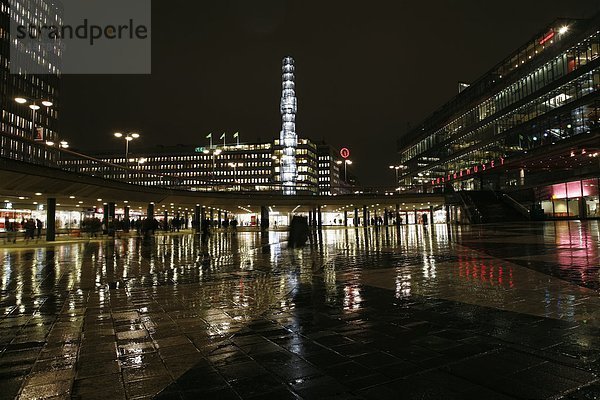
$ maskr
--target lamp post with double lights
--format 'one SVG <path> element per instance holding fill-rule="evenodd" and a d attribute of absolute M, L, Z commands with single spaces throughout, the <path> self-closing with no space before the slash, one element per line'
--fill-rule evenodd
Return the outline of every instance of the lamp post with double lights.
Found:
<path fill-rule="evenodd" d="M 124 134 L 120 132 L 115 132 L 114 135 L 117 138 L 124 138 L 125 140 L 126 147 L 125 152 L 125 160 L 126 176 L 126 180 L 130 179 L 129 178 L 129 173 L 128 168 L 129 164 L 128 160 L 129 146 L 129 142 L 140 137 L 141 136 L 137 133 L 128 133 Z"/>
<path fill-rule="evenodd" d="M 60 167 L 61 159 L 61 149 L 68 149 L 69 147 L 69 143 L 66 141 L 63 140 L 59 142 L 57 147 L 59 148 L 58 157 L 58 163 Z M 46 144 L 49 146 L 54 146 L 55 143 L 52 141 L 46 141 Z"/>
<path fill-rule="evenodd" d="M 212 179 L 215 180 L 216 161 L 216 157 L 222 153 L 222 149 L 204 149 L 202 153 L 207 155 L 210 154 L 212 155 Z"/>
<path fill-rule="evenodd" d="M 400 166 L 398 166 L 390 165 L 389 168 L 395 170 L 395 178 L 396 176 L 395 184 L 398 184 L 399 180 L 399 172 Z"/>
<path fill-rule="evenodd" d="M 57 147 L 60 148 L 65 148 L 63 149 L 69 148 L 69 145 L 67 141 L 62 140 L 62 141 L 59 142 Z M 46 143 L 49 146 L 54 146 L 55 144 L 55 142 L 51 140 L 47 140 Z"/>
<path fill-rule="evenodd" d="M 45 139 L 44 137 L 37 138 L 36 135 L 37 131 L 36 130 L 36 112 L 41 108 L 39 103 L 48 108 L 53 106 L 53 102 L 49 101 L 48 99 L 38 98 L 35 99 L 23 97 L 17 97 L 13 100 L 19 104 L 23 104 L 32 103 L 28 105 L 32 112 L 32 138 L 35 140 L 41 141 Z"/>
<path fill-rule="evenodd" d="M 344 165 L 344 182 L 348 183 L 347 182 L 347 167 L 348 165 L 352 165 L 353 162 L 351 160 L 347 159 L 346 159 L 343 161 L 339 160 L 335 163 L 339 165 L 343 163 Z"/>
<path fill-rule="evenodd" d="M 236 180 L 237 167 L 240 167 L 244 165 L 241 163 L 237 163 L 233 162 L 235 163 L 229 163 L 228 165 L 233 168 L 233 182 L 235 186 Z"/>

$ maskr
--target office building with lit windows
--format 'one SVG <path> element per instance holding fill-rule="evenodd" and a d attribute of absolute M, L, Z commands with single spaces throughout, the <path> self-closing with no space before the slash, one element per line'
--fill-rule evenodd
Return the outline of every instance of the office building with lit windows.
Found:
<path fill-rule="evenodd" d="M 281 167 L 280 163 L 283 153 L 278 138 L 270 143 L 235 144 L 222 146 L 205 147 L 185 146 L 162 146 L 145 150 L 130 152 L 127 160 L 124 155 L 108 154 L 96 154 L 93 159 L 74 158 L 61 160 L 62 168 L 115 180 L 124 180 L 134 184 L 149 186 L 166 186 L 184 190 L 199 191 L 215 190 L 234 191 L 282 192 Z M 298 139 L 296 150 L 296 161 L 297 169 L 296 194 L 321 194 L 319 184 L 319 167 L 317 161 L 317 145 L 307 139 Z M 335 176 L 327 176 L 328 181 L 339 182 L 339 167 L 327 171 Z M 329 146 L 319 144 L 320 148 Z"/>
<path fill-rule="evenodd" d="M 598 201 L 600 134 L 600 14 L 587 20 L 559 19 L 545 28 L 476 81 L 471 84 L 419 125 L 398 140 L 399 162 L 403 167 L 398 183 L 427 191 L 455 190 L 474 191 L 489 189 L 510 192 L 529 203 L 547 218 L 587 218 L 600 217 Z"/>
<path fill-rule="evenodd" d="M 327 144 L 323 143 L 317 145 L 318 168 L 319 180 L 319 193 L 323 195 L 331 195 L 346 194 L 351 192 L 351 186 L 348 182 L 350 177 L 348 171 L 347 165 L 343 165 L 349 160 L 344 160 L 340 155 L 340 151 Z"/>
<path fill-rule="evenodd" d="M 60 54 L 58 46 L 50 46 L 28 47 L 18 40 L 10 41 L 10 27 L 11 21 L 18 24 L 61 25 L 62 11 L 58 2 L 39 0 L 20 0 L 12 2 L 0 1 L 0 128 L 3 133 L 1 145 L 2 156 L 11 158 L 51 163 L 56 159 L 56 154 L 51 147 L 45 148 L 31 146 L 21 140 L 11 140 L 10 136 L 39 141 L 58 141 L 58 117 L 60 73 Z M 44 74 L 34 74 L 30 71 L 48 71 Z"/>

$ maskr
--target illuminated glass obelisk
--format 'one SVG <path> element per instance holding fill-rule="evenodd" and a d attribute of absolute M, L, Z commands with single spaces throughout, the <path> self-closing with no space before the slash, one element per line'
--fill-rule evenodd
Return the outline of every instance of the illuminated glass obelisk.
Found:
<path fill-rule="evenodd" d="M 282 94 L 280 106 L 280 110 L 282 117 L 282 129 L 280 135 L 280 145 L 282 148 L 282 153 L 280 165 L 280 174 L 282 185 L 283 194 L 288 195 L 292 195 L 296 194 L 297 169 L 296 158 L 297 136 L 295 130 L 295 120 L 297 109 L 297 101 L 295 93 L 294 72 L 294 62 L 293 58 L 288 56 L 283 59 L 282 68 Z"/>

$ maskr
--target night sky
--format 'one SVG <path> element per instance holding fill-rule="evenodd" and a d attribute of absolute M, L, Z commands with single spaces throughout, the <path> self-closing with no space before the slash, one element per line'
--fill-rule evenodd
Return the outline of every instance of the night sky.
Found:
<path fill-rule="evenodd" d="M 558 17 L 589 17 L 600 10 L 598 0 L 548 1 L 373 1 L 351 2 L 347 1 L 221 0 L 210 1 L 154 0 L 152 11 L 152 75 L 104 76 L 77 75 L 64 76 L 60 103 L 62 136 L 77 150 L 87 153 L 99 150 L 123 151 L 123 143 L 111 137 L 114 131 L 138 131 L 143 137 L 132 144 L 131 151 L 152 145 L 207 144 L 206 134 L 213 132 L 213 137 L 240 132 L 241 141 L 269 141 L 280 135 L 281 58 L 289 54 L 296 59 L 296 86 L 298 99 L 297 130 L 299 137 L 325 141 L 336 147 L 348 146 L 352 151 L 353 171 L 365 186 L 391 185 L 395 174 L 387 167 L 396 161 L 396 139 L 405 132 L 409 123 L 414 126 L 457 93 L 458 81 L 472 82 Z"/>

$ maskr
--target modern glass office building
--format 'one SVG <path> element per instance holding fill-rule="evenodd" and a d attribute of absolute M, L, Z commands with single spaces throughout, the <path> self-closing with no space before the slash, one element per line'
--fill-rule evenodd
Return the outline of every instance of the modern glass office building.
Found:
<path fill-rule="evenodd" d="M 600 130 L 600 14 L 591 18 L 582 20 L 559 19 L 546 27 L 484 75 L 463 90 L 419 125 L 401 137 L 398 142 L 402 173 L 399 177 L 399 184 L 413 186 L 423 191 L 438 191 L 450 186 L 458 190 L 474 190 L 489 189 L 513 191 L 528 190 L 548 217 L 599 217 L 598 196 Z"/>

